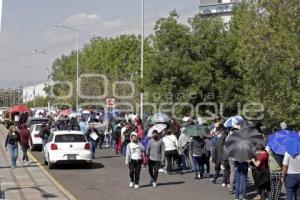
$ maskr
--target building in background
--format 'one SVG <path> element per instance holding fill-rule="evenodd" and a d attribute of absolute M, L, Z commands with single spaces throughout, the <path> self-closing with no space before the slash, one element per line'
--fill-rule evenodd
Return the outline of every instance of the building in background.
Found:
<path fill-rule="evenodd" d="M 229 22 L 230 21 L 234 6 L 238 5 L 241 1 L 242 0 L 200 0 L 200 4 L 199 9 L 200 14 L 204 17 L 221 17 L 225 23 Z"/>
<path fill-rule="evenodd" d="M 47 97 L 47 94 L 44 89 L 47 85 L 50 85 L 47 83 L 41 83 L 36 85 L 23 87 L 22 98 L 23 96 L 23 103 L 25 103 L 33 101 L 38 98 L 43 98 Z"/>

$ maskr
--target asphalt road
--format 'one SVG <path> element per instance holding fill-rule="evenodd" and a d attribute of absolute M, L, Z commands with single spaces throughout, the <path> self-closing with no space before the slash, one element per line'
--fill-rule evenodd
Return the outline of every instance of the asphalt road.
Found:
<path fill-rule="evenodd" d="M 124 158 L 115 155 L 112 149 L 97 149 L 96 158 L 94 161 L 92 169 L 88 169 L 81 165 L 73 166 L 59 166 L 55 169 L 49 171 L 52 176 L 56 179 L 67 189 L 80 200 L 100 199 L 103 200 L 130 200 L 135 199 L 152 200 L 156 199 L 173 200 L 192 200 L 196 199 L 211 200 L 230 200 L 234 199 L 234 196 L 230 195 L 227 188 L 222 188 L 220 183 L 215 185 L 210 182 L 209 178 L 201 180 L 194 180 L 194 174 L 190 173 L 180 173 L 172 175 L 168 175 L 163 173 L 159 173 L 158 188 L 152 188 L 149 183 L 150 179 L 147 170 L 143 169 L 141 175 L 140 188 L 137 190 L 128 188 L 129 181 L 128 172 L 124 162 Z M 42 164 L 43 160 L 41 152 L 31 152 Z M 249 187 L 253 192 L 253 185 Z M 251 198 L 254 195 L 252 191 Z"/>

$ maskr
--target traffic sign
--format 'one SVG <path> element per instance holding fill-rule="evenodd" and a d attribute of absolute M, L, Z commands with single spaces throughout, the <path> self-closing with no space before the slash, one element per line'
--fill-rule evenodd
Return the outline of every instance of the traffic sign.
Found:
<path fill-rule="evenodd" d="M 106 106 L 109 108 L 115 107 L 115 99 L 113 98 L 109 98 L 111 99 L 106 99 Z"/>

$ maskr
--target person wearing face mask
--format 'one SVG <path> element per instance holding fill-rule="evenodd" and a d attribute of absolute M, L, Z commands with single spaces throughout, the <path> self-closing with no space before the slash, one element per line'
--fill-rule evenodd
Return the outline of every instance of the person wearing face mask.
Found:
<path fill-rule="evenodd" d="M 20 140 L 20 137 L 18 132 L 17 131 L 16 126 L 10 126 L 8 135 L 7 135 L 5 143 L 5 147 L 6 149 L 8 148 L 10 154 L 11 160 L 11 165 L 13 169 L 16 168 L 16 163 L 18 156 L 18 144 Z"/>
<path fill-rule="evenodd" d="M 150 139 L 147 145 L 146 152 L 149 158 L 149 173 L 151 178 L 150 185 L 151 183 L 153 187 L 156 187 L 157 185 L 158 173 L 161 166 L 161 163 L 163 163 L 165 155 L 165 149 L 163 141 L 160 139 L 158 131 L 154 130 L 152 134 L 153 138 Z"/>
<path fill-rule="evenodd" d="M 133 188 L 138 189 L 139 187 L 139 181 L 140 177 L 141 167 L 143 161 L 142 159 L 142 155 L 145 149 L 144 149 L 143 145 L 139 142 L 137 133 L 136 132 L 132 132 L 130 136 L 131 141 L 127 146 L 126 151 L 126 155 L 125 164 L 128 165 L 129 170 L 130 182 L 129 186 L 130 188 L 135 187 Z"/>

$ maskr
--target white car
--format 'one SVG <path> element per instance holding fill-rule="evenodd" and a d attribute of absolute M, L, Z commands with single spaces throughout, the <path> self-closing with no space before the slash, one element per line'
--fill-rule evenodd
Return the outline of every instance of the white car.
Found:
<path fill-rule="evenodd" d="M 92 154 L 90 146 L 85 136 L 82 132 L 78 131 L 56 131 L 51 134 L 44 148 L 43 152 L 45 164 L 48 165 L 49 169 L 53 168 L 55 164 L 74 163 L 86 163 L 90 168 L 92 165 Z"/>
<path fill-rule="evenodd" d="M 39 134 L 42 128 L 42 124 L 35 124 L 30 127 L 30 131 L 32 140 L 32 150 L 34 150 L 38 148 L 40 148 L 41 149 L 43 144 L 42 143 L 42 139 Z"/>

